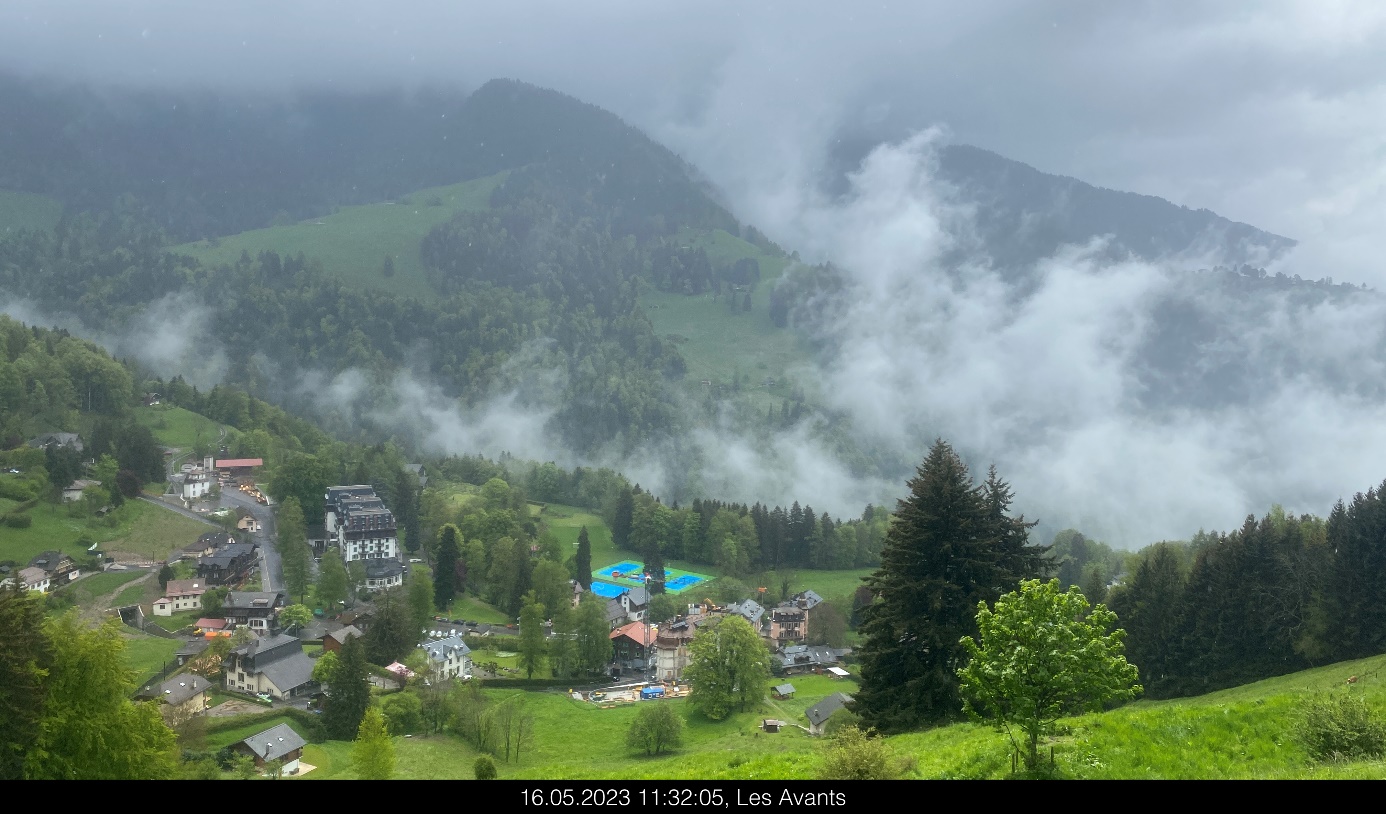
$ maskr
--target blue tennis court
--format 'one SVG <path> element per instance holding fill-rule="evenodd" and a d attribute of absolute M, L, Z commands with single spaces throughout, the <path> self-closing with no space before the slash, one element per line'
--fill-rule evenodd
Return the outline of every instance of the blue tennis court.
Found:
<path fill-rule="evenodd" d="M 591 591 L 595 594 L 604 598 L 614 598 L 619 596 L 628 589 L 613 584 L 594 581 L 591 585 Z"/>
<path fill-rule="evenodd" d="M 609 579 L 621 578 L 614 575 L 618 573 L 623 577 L 628 578 L 632 575 L 639 574 L 642 567 L 642 563 L 631 561 L 626 561 L 606 567 L 593 573 L 597 576 Z"/>

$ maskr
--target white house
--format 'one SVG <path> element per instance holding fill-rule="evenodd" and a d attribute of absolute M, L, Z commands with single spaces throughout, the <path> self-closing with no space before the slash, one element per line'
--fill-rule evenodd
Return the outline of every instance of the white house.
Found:
<path fill-rule="evenodd" d="M 470 649 L 465 643 L 460 635 L 453 635 L 448 637 L 423 643 L 419 646 L 428 654 L 432 663 L 432 675 L 439 680 L 462 677 L 467 678 L 471 677 L 472 665 L 470 657 Z"/>
<path fill-rule="evenodd" d="M 395 559 L 366 559 L 364 563 L 367 591 L 373 593 L 401 586 L 403 583 L 404 565 Z"/>
<path fill-rule="evenodd" d="M 196 468 L 182 475 L 182 481 L 180 495 L 186 501 L 196 500 L 210 493 L 213 482 L 212 477 L 204 470 Z"/>
<path fill-rule="evenodd" d="M 36 591 L 47 594 L 51 586 L 49 575 L 43 569 L 35 567 L 27 567 L 19 571 L 19 579 L 24 588 L 30 591 Z"/>
<path fill-rule="evenodd" d="M 400 559 L 396 519 L 370 486 L 366 485 L 330 486 L 325 496 L 324 526 L 329 545 L 335 545 L 345 562 L 376 559 Z"/>
<path fill-rule="evenodd" d="M 164 596 L 155 602 L 153 606 L 154 616 L 170 616 L 174 613 L 186 610 L 198 609 L 202 607 L 201 599 L 206 590 L 204 582 L 195 578 L 187 580 L 170 580 L 167 584 Z"/>

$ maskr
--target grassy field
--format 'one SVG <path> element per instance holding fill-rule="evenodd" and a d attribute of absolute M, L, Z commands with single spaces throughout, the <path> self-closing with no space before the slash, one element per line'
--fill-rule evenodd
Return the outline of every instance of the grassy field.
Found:
<path fill-rule="evenodd" d="M 461 212 L 487 210 L 491 193 L 504 179 L 505 173 L 461 183 L 416 191 L 397 202 L 343 207 L 333 214 L 295 224 L 248 231 L 211 242 L 201 241 L 173 247 L 172 251 L 193 256 L 208 265 L 234 264 L 243 250 L 254 256 L 267 249 L 289 257 L 301 252 L 308 258 L 321 260 L 326 271 L 350 281 L 356 287 L 382 290 L 423 298 L 435 295 L 425 276 L 418 252 L 422 240 L 431 229 Z M 386 278 L 381 271 L 385 256 L 393 258 L 395 274 Z"/>
<path fill-rule="evenodd" d="M 98 598 L 115 592 L 123 585 L 146 575 L 148 571 L 138 570 L 130 571 L 114 571 L 95 574 L 81 578 L 76 582 L 62 589 L 62 593 L 78 605 L 88 606 Z"/>
<path fill-rule="evenodd" d="M 200 441 L 207 443 L 214 449 L 219 436 L 221 425 L 205 417 L 176 406 L 160 404 L 156 406 L 134 408 L 136 421 L 150 429 L 159 443 L 166 446 L 189 450 Z M 233 440 L 239 433 L 233 428 L 227 428 L 227 441 Z"/>
<path fill-rule="evenodd" d="M 469 596 L 455 598 L 446 613 L 438 614 L 450 619 L 460 619 L 474 621 L 486 624 L 508 624 L 514 621 L 499 610 L 475 597 Z"/>
<path fill-rule="evenodd" d="M 128 666 L 135 672 L 138 684 L 143 684 L 147 678 L 159 671 L 168 662 L 173 661 L 174 655 L 183 644 L 181 640 L 160 638 L 122 629 L 122 634 L 126 640 L 124 654 Z"/>
<path fill-rule="evenodd" d="M 540 517 L 548 531 L 565 545 L 565 551 L 575 551 L 581 528 L 585 526 L 588 530 L 594 568 L 604 567 L 624 559 L 612 541 L 610 530 L 599 516 L 581 508 L 556 504 L 547 504 Z"/>
<path fill-rule="evenodd" d="M 0 189 L 0 238 L 23 229 L 51 230 L 57 223 L 63 211 L 63 205 L 55 199 L 39 194 Z"/>
<path fill-rule="evenodd" d="M 91 542 L 101 543 L 101 549 L 106 552 L 121 551 L 157 559 L 166 558 L 173 549 L 186 545 L 208 529 L 206 525 L 142 501 L 127 501 L 125 505 L 105 518 L 80 518 L 71 516 L 66 505 L 61 506 L 42 502 L 27 512 L 34 520 L 26 530 L 0 526 L 0 559 L 25 563 L 44 550 L 57 549 L 70 554 L 83 554 Z M 78 544 L 83 537 L 89 542 Z"/>
<path fill-rule="evenodd" d="M 1321 692 L 1359 692 L 1379 713 L 1386 712 L 1386 655 L 1285 676 L 1195 698 L 1135 704 L 1061 721 L 1063 733 L 1053 741 L 1054 761 L 1050 776 L 1077 779 L 1139 779 L 1386 778 L 1386 761 L 1314 763 L 1299 744 L 1295 730 L 1301 701 Z M 685 721 L 684 745 L 674 753 L 652 758 L 630 752 L 623 742 L 639 704 L 602 709 L 553 691 L 522 693 L 512 690 L 487 690 L 493 702 L 522 694 L 535 722 L 533 746 L 515 761 L 496 760 L 502 779 L 812 779 L 824 744 L 793 725 L 773 735 L 758 731 L 763 717 L 776 717 L 796 725 L 805 725 L 804 710 L 833 692 L 854 692 L 856 680 L 807 675 L 772 680 L 771 685 L 787 681 L 797 690 L 790 700 L 766 700 L 759 709 L 735 714 L 721 723 L 706 720 L 680 698 L 654 702 L 671 705 Z M 984 724 L 961 723 L 889 738 L 885 741 L 908 778 L 1002 779 L 1011 776 L 1010 745 L 1005 735 Z M 395 739 L 398 778 L 404 779 L 470 779 L 476 750 L 452 735 Z M 303 759 L 318 767 L 307 779 L 350 779 L 350 743 L 336 741 L 307 746 Z M 270 725 L 264 723 L 208 737 L 217 746 L 243 738 Z M 1351 687 L 1344 683 L 1349 676 L 1359 676 Z"/>
<path fill-rule="evenodd" d="M 724 297 L 714 300 L 711 293 L 691 296 L 650 290 L 642 294 L 641 302 L 657 333 L 675 343 L 688 366 L 684 384 L 691 395 L 700 395 L 704 380 L 730 387 L 737 372 L 745 382 L 741 394 L 754 408 L 763 411 L 769 406 L 777 406 L 789 395 L 793 370 L 808 359 L 808 354 L 791 331 L 775 326 L 769 316 L 769 297 L 773 284 L 788 262 L 787 258 L 772 255 L 724 231 L 698 232 L 683 229 L 679 236 L 683 244 L 704 248 L 715 265 L 732 262 L 746 256 L 759 261 L 762 281 L 751 294 L 752 311 L 730 310 Z M 776 380 L 774 386 L 762 386 L 767 377 Z"/>

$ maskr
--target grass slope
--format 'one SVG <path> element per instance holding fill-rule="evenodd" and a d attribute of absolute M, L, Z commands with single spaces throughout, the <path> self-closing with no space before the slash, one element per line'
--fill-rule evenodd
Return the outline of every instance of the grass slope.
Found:
<path fill-rule="evenodd" d="M 355 286 L 424 298 L 434 294 L 424 275 L 418 252 L 422 239 L 434 227 L 461 212 L 487 210 L 491 191 L 504 180 L 504 173 L 466 182 L 420 190 L 397 201 L 341 208 L 333 214 L 295 224 L 253 230 L 211 241 L 200 241 L 173 247 L 172 251 L 193 256 L 208 265 L 234 264 L 244 250 L 254 257 L 262 250 L 273 250 L 282 256 L 292 256 L 302 252 L 308 258 L 321 260 L 326 271 L 343 278 Z M 392 256 L 396 274 L 388 278 L 381 273 L 385 256 Z"/>
<path fill-rule="evenodd" d="M 752 311 L 730 310 L 724 297 L 714 300 L 711 294 L 687 295 L 655 291 L 642 292 L 641 301 L 658 334 L 674 342 L 687 364 L 686 387 L 694 394 L 700 393 L 703 381 L 730 386 L 738 372 L 745 381 L 742 391 L 748 402 L 759 410 L 778 405 L 789 393 L 793 370 L 810 357 L 792 332 L 774 325 L 769 316 L 769 298 L 773 283 L 790 261 L 785 256 L 773 254 L 722 230 L 698 231 L 683 229 L 679 233 L 680 244 L 705 249 L 715 268 L 742 258 L 754 258 L 761 267 L 761 282 L 751 294 Z M 776 380 L 775 386 L 761 386 L 767 377 Z"/>
<path fill-rule="evenodd" d="M 148 427 L 161 445 L 190 450 L 200 441 L 211 446 L 214 452 L 222 427 L 216 422 L 201 415 L 176 406 L 161 404 L 156 406 L 135 408 L 134 412 L 136 420 L 143 426 Z M 226 442 L 234 440 L 240 433 L 233 428 L 227 427 Z"/>
<path fill-rule="evenodd" d="M 4 237 L 24 229 L 51 230 L 58 222 L 62 214 L 63 205 L 55 199 L 39 194 L 0 189 L 0 237 Z"/>
<path fill-rule="evenodd" d="M 173 549 L 189 544 L 208 529 L 206 525 L 142 501 L 130 501 L 106 518 L 80 518 L 71 516 L 67 507 L 41 502 L 27 512 L 33 519 L 31 527 L 22 530 L 0 525 L 0 559 L 25 563 L 44 550 L 55 549 L 74 555 L 83 554 L 90 543 L 78 544 L 80 538 L 100 543 L 107 553 L 120 551 L 156 559 L 167 557 Z"/>
<path fill-rule="evenodd" d="M 138 685 L 142 686 L 148 678 L 158 672 L 166 663 L 174 660 L 174 655 L 183 644 L 182 640 L 160 638 L 122 629 L 125 640 L 124 657 L 128 667 L 134 671 Z"/>

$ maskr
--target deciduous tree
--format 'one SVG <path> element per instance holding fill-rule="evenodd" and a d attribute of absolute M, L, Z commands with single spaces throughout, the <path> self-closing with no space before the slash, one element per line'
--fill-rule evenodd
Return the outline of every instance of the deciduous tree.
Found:
<path fill-rule="evenodd" d="M 770 674 L 770 654 L 765 644 L 744 618 L 735 615 L 726 617 L 698 631 L 690 646 L 690 663 L 684 674 L 692 688 L 689 698 L 690 704 L 712 720 L 721 720 L 734 711 L 744 711 L 754 708 L 764 699 Z"/>
<path fill-rule="evenodd" d="M 534 590 L 526 594 L 520 616 L 519 657 L 520 666 L 525 672 L 527 678 L 533 678 L 533 674 L 543 665 L 545 649 L 544 606 L 538 602 Z"/>
<path fill-rule="evenodd" d="M 972 716 L 992 720 L 1007 733 L 1017 751 L 1023 751 L 1027 768 L 1037 766 L 1039 738 L 1051 731 L 1057 718 L 1083 710 L 1097 710 L 1110 701 L 1132 698 L 1140 692 L 1137 669 L 1126 661 L 1123 652 L 1124 630 L 1112 630 L 1117 616 L 1102 605 L 1091 607 L 1077 586 L 1061 592 L 1057 581 L 1023 580 L 1018 591 L 1002 595 L 990 610 L 983 601 L 977 609 L 978 638 L 965 637 L 959 640 L 971 660 L 958 671 L 966 711 Z M 1023 746 L 1015 730 L 1023 734 Z"/>
<path fill-rule="evenodd" d="M 644 750 L 647 755 L 657 755 L 665 750 L 676 748 L 682 744 L 683 719 L 677 714 L 669 703 L 649 703 L 642 704 L 627 733 L 627 744 L 631 749 Z"/>

